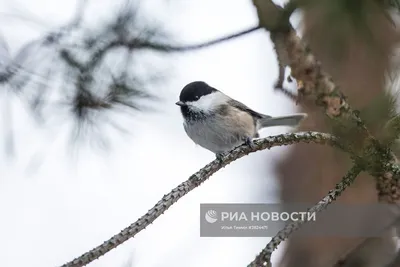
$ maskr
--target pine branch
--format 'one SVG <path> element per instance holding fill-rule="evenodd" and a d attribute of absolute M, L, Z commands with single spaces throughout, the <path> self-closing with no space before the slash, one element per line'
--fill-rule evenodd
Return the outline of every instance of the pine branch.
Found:
<path fill-rule="evenodd" d="M 393 202 L 400 198 L 400 188 L 397 184 L 400 179 L 400 176 L 395 172 L 387 170 L 384 163 L 392 164 L 396 165 L 397 160 L 393 153 L 383 144 L 374 137 L 367 128 L 364 122 L 359 116 L 359 112 L 351 107 L 344 95 L 328 74 L 323 71 L 320 64 L 303 43 L 290 23 L 284 15 L 283 9 L 278 7 L 270 0 L 252 0 L 257 10 L 261 25 L 268 30 L 272 30 L 274 34 L 279 34 L 281 40 L 275 44 L 279 47 L 277 50 L 286 52 L 291 68 L 291 76 L 303 85 L 299 87 L 298 93 L 303 98 L 313 99 L 316 105 L 322 107 L 326 115 L 335 123 L 344 127 L 348 130 L 353 132 L 362 146 L 357 148 L 357 152 L 360 156 L 363 164 L 368 166 L 366 171 L 372 175 L 378 178 L 377 184 L 382 196 L 386 201 Z M 282 27 L 276 24 L 282 23 Z M 353 140 L 349 140 L 349 145 Z"/>
<path fill-rule="evenodd" d="M 215 173 L 232 162 L 249 154 L 258 151 L 272 148 L 272 147 L 288 145 L 299 143 L 312 143 L 324 145 L 329 145 L 346 151 L 345 147 L 341 145 L 337 138 L 329 134 L 314 132 L 301 132 L 285 134 L 254 140 L 254 146 L 249 146 L 245 144 L 234 149 L 223 158 L 221 162 L 217 159 L 208 164 L 190 177 L 187 181 L 183 182 L 166 195 L 153 207 L 143 216 L 123 230 L 92 250 L 65 264 L 61 267 L 79 267 L 84 266 L 104 255 L 108 252 L 120 245 L 137 234 L 148 226 L 176 202 L 191 191 L 199 186 Z"/>
<path fill-rule="evenodd" d="M 182 46 L 156 42 L 147 40 L 142 40 L 135 38 L 130 40 L 126 40 L 120 39 L 114 40 L 104 45 L 101 49 L 97 51 L 96 55 L 92 57 L 95 60 L 99 60 L 103 55 L 107 51 L 114 48 L 121 47 L 125 47 L 129 49 L 149 49 L 161 52 L 184 52 L 196 50 L 205 48 L 228 41 L 248 34 L 256 31 L 263 28 L 260 26 L 253 26 L 248 29 L 243 30 L 236 33 L 232 34 L 213 40 L 198 44 L 190 45 L 182 45 Z M 65 49 L 61 51 L 61 52 L 68 62 L 72 65 L 80 65 L 77 60 L 72 57 L 69 52 Z M 95 65 L 95 61 L 88 64 L 91 65 Z"/>
<path fill-rule="evenodd" d="M 271 266 L 271 256 L 273 251 L 278 247 L 280 243 L 284 241 L 289 237 L 291 233 L 299 229 L 299 228 L 308 221 L 299 220 L 285 226 L 283 229 L 278 232 L 255 259 L 255 260 L 248 265 L 248 267 L 258 267 Z M 362 170 L 358 165 L 354 165 L 343 178 L 340 183 L 337 184 L 334 189 L 329 192 L 327 196 L 326 196 L 313 207 L 308 210 L 308 212 L 320 212 L 326 209 L 328 205 L 335 201 L 344 191 L 347 188 L 353 183 L 355 179 Z"/>

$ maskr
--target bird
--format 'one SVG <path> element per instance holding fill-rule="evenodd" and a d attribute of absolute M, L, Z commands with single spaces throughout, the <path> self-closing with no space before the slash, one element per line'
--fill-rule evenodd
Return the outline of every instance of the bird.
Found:
<path fill-rule="evenodd" d="M 307 117 L 307 113 L 299 113 L 291 115 L 276 117 L 269 116 L 255 111 L 244 104 L 232 98 L 203 81 L 193 81 L 184 86 L 179 95 L 179 100 L 175 104 L 179 106 L 183 119 L 183 126 L 186 133 L 191 140 L 196 144 L 214 153 L 217 159 L 221 161 L 228 152 L 237 147 L 244 144 L 254 147 L 253 139 L 259 138 L 259 130 L 267 127 L 278 126 L 297 126 L 303 119 Z"/>

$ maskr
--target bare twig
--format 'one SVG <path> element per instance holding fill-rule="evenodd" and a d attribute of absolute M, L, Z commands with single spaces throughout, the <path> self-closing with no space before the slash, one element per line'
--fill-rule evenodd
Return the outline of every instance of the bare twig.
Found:
<path fill-rule="evenodd" d="M 154 42 L 147 40 L 134 39 L 130 40 L 122 40 L 120 39 L 114 40 L 106 44 L 100 49 L 96 53 L 92 58 L 96 61 L 100 60 L 105 52 L 111 49 L 119 47 L 125 47 L 129 49 L 150 49 L 161 52 L 184 52 L 196 50 L 208 47 L 231 40 L 248 34 L 258 30 L 262 28 L 261 26 L 253 26 L 248 29 L 213 40 L 198 44 L 192 45 L 187 45 L 179 46 Z M 61 50 L 61 54 L 65 60 L 74 66 L 80 66 L 81 64 L 65 49 Z M 88 63 L 89 67 L 97 63 L 93 61 Z"/>
<path fill-rule="evenodd" d="M 270 261 L 272 253 L 279 245 L 282 242 L 288 238 L 290 234 L 300 228 L 303 224 L 308 222 L 303 220 L 299 220 L 285 226 L 283 229 L 278 232 L 255 259 L 255 260 L 248 265 L 248 267 L 258 267 L 271 266 L 271 261 Z M 358 165 L 354 165 L 348 172 L 344 177 L 341 182 L 336 185 L 334 189 L 329 192 L 327 196 L 326 196 L 313 207 L 308 210 L 308 212 L 320 212 L 326 209 L 328 205 L 337 199 L 344 191 L 344 190 L 350 186 L 358 175 L 362 170 Z"/>
<path fill-rule="evenodd" d="M 162 44 L 152 43 L 146 44 L 146 47 L 152 49 L 160 51 L 171 52 L 182 52 L 196 50 L 209 47 L 214 45 L 228 41 L 248 34 L 256 31 L 260 29 L 262 29 L 262 27 L 257 25 L 258 26 L 253 26 L 248 29 L 232 34 L 213 40 L 199 44 L 183 46 L 174 46 L 166 44 Z"/>
<path fill-rule="evenodd" d="M 232 162 L 251 153 L 262 150 L 269 149 L 273 147 L 301 143 L 309 143 L 324 144 L 340 148 L 346 150 L 335 137 L 329 134 L 314 132 L 300 132 L 267 137 L 262 139 L 254 140 L 254 146 L 243 145 L 236 148 L 226 155 L 221 162 L 217 159 L 208 164 L 190 177 L 187 181 L 183 182 L 169 193 L 164 196 L 160 201 L 143 216 L 123 230 L 92 250 L 65 264 L 61 267 L 81 267 L 97 259 L 111 250 L 115 248 L 134 236 L 149 225 L 170 207 L 181 198 L 207 180 L 211 175 Z"/>

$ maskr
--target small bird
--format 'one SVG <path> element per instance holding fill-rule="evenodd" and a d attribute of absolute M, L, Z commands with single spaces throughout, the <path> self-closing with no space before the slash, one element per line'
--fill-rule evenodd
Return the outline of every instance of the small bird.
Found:
<path fill-rule="evenodd" d="M 186 85 L 180 93 L 179 100 L 176 105 L 180 106 L 181 111 L 184 121 L 183 125 L 187 134 L 195 143 L 208 150 L 216 154 L 217 159 L 221 160 L 232 149 L 245 143 L 250 146 L 254 145 L 252 140 L 259 137 L 258 131 L 263 128 L 274 126 L 295 126 L 299 124 L 301 120 L 305 118 L 307 114 L 301 113 L 287 116 L 277 117 L 273 117 L 256 112 L 240 102 L 231 98 L 220 91 L 210 86 L 206 82 L 200 81 L 195 81 Z"/>

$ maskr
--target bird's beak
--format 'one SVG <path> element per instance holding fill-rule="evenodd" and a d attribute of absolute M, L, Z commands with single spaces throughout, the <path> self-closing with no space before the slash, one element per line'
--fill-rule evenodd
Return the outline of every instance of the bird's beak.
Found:
<path fill-rule="evenodd" d="M 176 105 L 181 106 L 186 106 L 186 104 L 184 102 L 180 101 L 179 101 L 175 103 Z"/>

